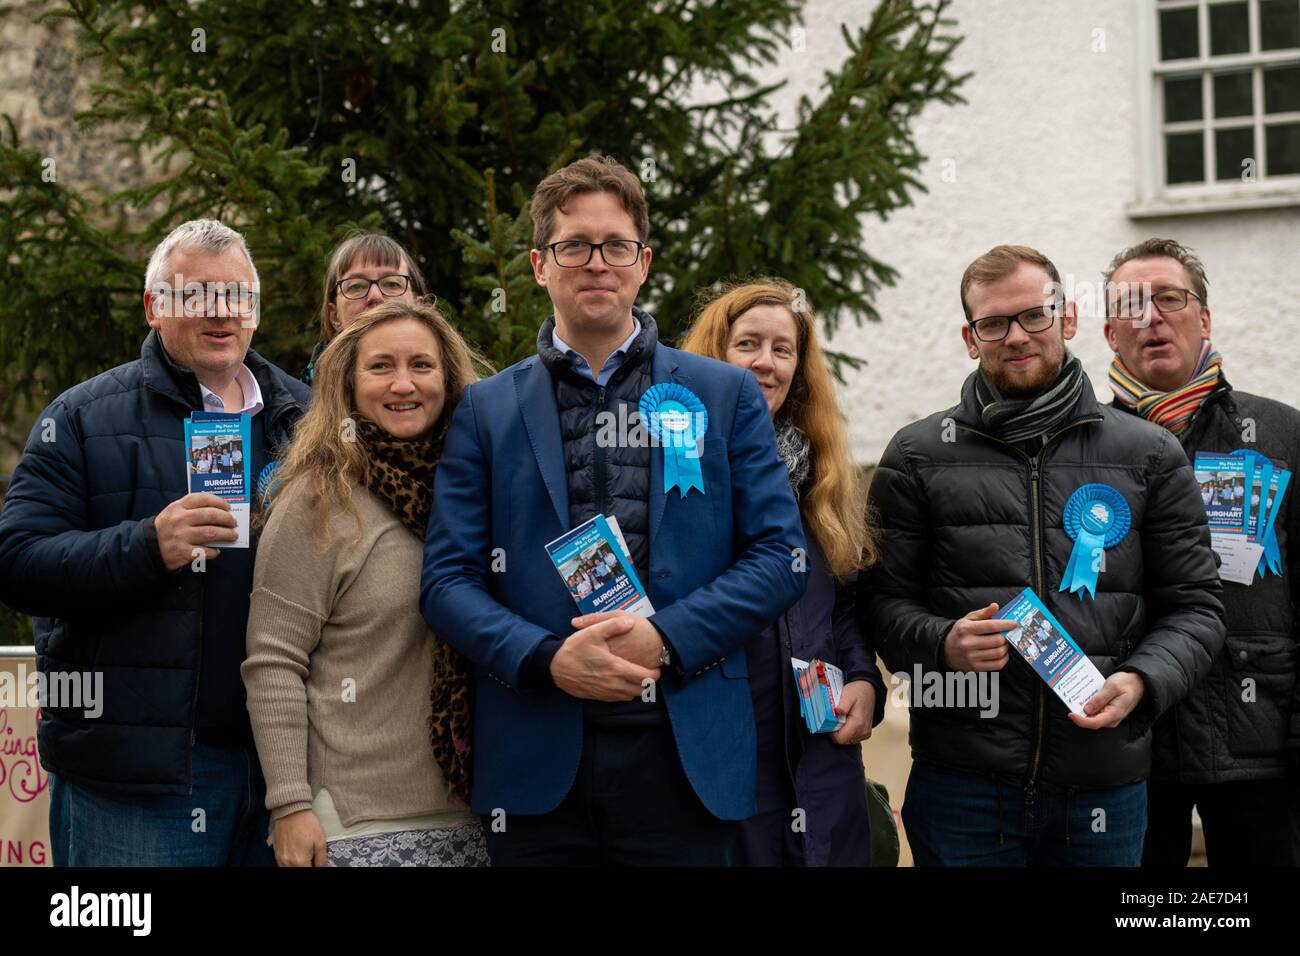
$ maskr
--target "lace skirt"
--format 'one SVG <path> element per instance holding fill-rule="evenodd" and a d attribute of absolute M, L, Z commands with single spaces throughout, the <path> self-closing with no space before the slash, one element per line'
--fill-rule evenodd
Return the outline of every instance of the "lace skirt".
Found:
<path fill-rule="evenodd" d="M 479 822 L 476 820 L 453 827 L 409 830 L 334 840 L 326 844 L 329 865 L 341 867 L 373 867 L 384 866 L 407 867 L 474 867 L 490 865 L 485 839 Z"/>

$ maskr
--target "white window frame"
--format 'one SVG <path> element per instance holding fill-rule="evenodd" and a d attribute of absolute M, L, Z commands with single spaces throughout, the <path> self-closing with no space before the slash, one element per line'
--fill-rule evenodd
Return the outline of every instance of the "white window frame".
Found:
<path fill-rule="evenodd" d="M 1300 175 L 1268 177 L 1263 122 L 1300 122 L 1300 112 L 1264 114 L 1262 66 L 1300 65 L 1300 49 L 1260 51 L 1258 0 L 1248 0 L 1250 49 L 1257 52 L 1210 57 L 1209 8 L 1216 0 L 1140 0 L 1136 35 L 1138 72 L 1138 144 L 1137 197 L 1126 207 L 1127 214 L 1134 219 L 1164 216 L 1300 205 Z M 1257 178 L 1254 182 L 1215 182 L 1214 129 L 1254 128 Z M 1207 130 L 1203 137 L 1206 183 L 1165 185 L 1165 132 L 1178 132 L 1183 126 L 1188 131 Z M 1164 63 L 1159 58 L 1159 10 L 1198 8 L 1199 57 Z M 1213 73 L 1236 67 L 1252 70 L 1252 113 L 1249 117 L 1213 118 Z M 1168 124 L 1164 123 L 1163 78 L 1196 73 L 1203 75 L 1202 120 Z"/>

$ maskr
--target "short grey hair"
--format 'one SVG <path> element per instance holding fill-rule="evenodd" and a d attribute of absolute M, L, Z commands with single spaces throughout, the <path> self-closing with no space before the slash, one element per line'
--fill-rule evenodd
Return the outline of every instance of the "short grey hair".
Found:
<path fill-rule="evenodd" d="M 1130 260 L 1163 257 L 1173 258 L 1182 265 L 1192 283 L 1192 290 L 1199 299 L 1202 307 L 1208 305 L 1208 281 L 1203 263 L 1191 249 L 1172 239 L 1153 237 L 1117 253 L 1103 274 L 1103 281 L 1110 286 L 1114 272 Z"/>
<path fill-rule="evenodd" d="M 243 235 L 215 219 L 203 218 L 188 221 L 176 227 L 156 246 L 150 257 L 145 276 L 145 291 L 152 291 L 160 287 L 169 285 L 172 277 L 168 275 L 171 255 L 178 248 L 194 249 L 214 254 L 218 254 L 233 246 L 237 246 L 245 257 L 253 274 L 253 292 L 260 292 L 260 278 Z"/>

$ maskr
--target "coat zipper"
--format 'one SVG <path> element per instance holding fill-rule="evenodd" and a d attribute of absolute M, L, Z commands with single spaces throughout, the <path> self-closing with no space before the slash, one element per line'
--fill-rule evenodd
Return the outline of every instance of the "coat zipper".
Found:
<path fill-rule="evenodd" d="M 205 601 L 205 581 L 200 577 L 200 595 L 198 617 L 198 636 L 194 686 L 191 705 L 191 739 L 188 757 L 189 794 L 193 794 L 193 754 L 197 738 L 197 705 L 201 680 L 202 664 L 202 655 L 204 639 L 203 628 L 203 609 Z"/>
<path fill-rule="evenodd" d="M 1046 601 L 1045 574 L 1043 560 L 1044 545 L 1040 485 L 1042 466 L 1045 462 L 1047 454 L 1059 441 L 1060 437 L 1067 431 L 1078 426 L 1103 420 L 1103 416 L 1097 415 L 1079 419 L 1064 426 L 1046 443 L 1036 456 L 1031 456 L 1015 445 L 965 425 L 958 426 L 966 430 L 1012 449 L 1025 459 L 1030 469 L 1031 514 L 1035 588 L 1042 599 Z M 1030 797 L 1036 785 L 1036 780 L 1041 759 L 1045 722 L 1046 696 L 1041 680 L 1036 682 L 1036 710 L 1034 750 L 1026 784 Z"/>
<path fill-rule="evenodd" d="M 203 610 L 206 589 L 204 579 L 199 578 L 199 599 L 197 603 L 196 614 L 198 622 L 195 675 L 191 703 L 191 723 L 190 744 L 187 750 L 187 795 L 193 795 L 193 754 L 197 738 L 197 705 L 201 675 L 203 640 Z M 187 415 L 204 409 L 194 408 L 184 401 L 176 401 L 185 408 Z M 158 392 L 166 397 L 176 400 L 173 396 Z"/>
<path fill-rule="evenodd" d="M 206 589 L 204 579 L 200 578 L 200 593 L 197 611 L 198 627 L 197 655 L 194 686 L 191 702 L 191 724 L 190 745 L 187 755 L 188 794 L 193 795 L 193 753 L 197 740 L 197 707 L 202 671 L 202 655 L 204 639 L 203 628 L 203 611 Z M 295 402 L 287 402 L 279 407 L 273 420 L 269 419 L 266 424 L 266 440 L 269 445 L 272 441 L 272 434 L 281 420 L 292 411 L 303 412 L 302 406 Z M 184 401 L 179 402 L 189 414 L 197 410 Z M 174 396 L 159 391 L 160 395 L 176 400 Z"/>
<path fill-rule="evenodd" d="M 187 772 L 189 780 L 189 794 L 193 794 L 193 752 L 197 742 L 197 706 L 201 683 L 202 667 L 202 656 L 204 641 L 204 609 L 206 589 L 206 580 L 200 576 L 199 585 L 197 655 L 194 686 L 191 703 L 191 726 L 190 745 L 187 763 Z M 274 440 L 272 436 L 279 422 L 292 410 L 301 410 L 301 406 L 294 404 L 287 404 L 280 407 L 274 419 L 267 422 L 266 434 L 265 438 L 268 445 L 272 444 Z"/>
<path fill-rule="evenodd" d="M 599 433 L 598 427 L 593 436 L 596 492 L 596 515 L 605 515 L 606 494 L 605 451 L 598 439 Z M 596 409 L 596 417 L 606 410 L 606 387 L 600 386 L 598 390 Z"/>
<path fill-rule="evenodd" d="M 1033 542 L 1036 585 L 1039 594 L 1046 599 L 1042 536 L 1043 528 L 1040 487 L 1041 467 L 1048 446 L 1045 444 L 1037 458 L 1030 460 L 1030 474 L 1032 517 L 1035 527 L 1032 537 Z M 1034 751 L 1029 771 L 1028 787 L 1031 791 L 1035 787 L 1038 769 L 1040 763 L 1045 723 L 1045 692 L 1040 679 L 1036 684 L 1037 713 L 1035 727 L 1035 738 Z"/>

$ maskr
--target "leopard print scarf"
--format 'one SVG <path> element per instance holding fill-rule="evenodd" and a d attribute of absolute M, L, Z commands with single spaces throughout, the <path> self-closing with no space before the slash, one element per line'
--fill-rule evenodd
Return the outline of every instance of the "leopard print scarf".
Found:
<path fill-rule="evenodd" d="M 407 441 L 395 439 L 376 425 L 354 412 L 352 416 L 357 425 L 357 435 L 368 454 L 368 468 L 363 480 L 366 487 L 391 508 L 402 524 L 423 543 L 431 508 L 433 480 L 440 448 L 433 440 Z M 430 736 L 434 758 L 442 772 L 450 794 L 468 803 L 470 794 L 473 667 L 469 660 L 441 640 L 435 640 L 433 656 L 433 683 L 431 694 Z"/>

